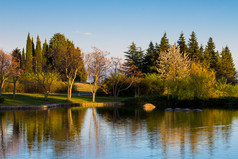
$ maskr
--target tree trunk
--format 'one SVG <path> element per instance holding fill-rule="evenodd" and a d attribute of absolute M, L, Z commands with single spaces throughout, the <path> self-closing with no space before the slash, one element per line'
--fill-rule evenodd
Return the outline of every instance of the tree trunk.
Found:
<path fill-rule="evenodd" d="M 13 85 L 14 83 L 13 90 L 13 99 L 15 99 L 15 93 L 16 85 L 16 81 L 14 79 Z"/>
<path fill-rule="evenodd" d="M 45 95 L 45 101 L 48 101 L 48 92 L 46 92 Z"/>
<path fill-rule="evenodd" d="M 97 93 L 93 92 L 93 102 L 95 102 L 95 94 Z"/>
<path fill-rule="evenodd" d="M 117 99 L 117 95 L 114 95 L 114 100 L 117 101 L 118 97 Z"/>
<path fill-rule="evenodd" d="M 72 87 L 72 85 L 69 81 L 68 85 L 67 96 L 67 100 L 70 101 L 71 101 Z"/>
<path fill-rule="evenodd" d="M 2 94 L 3 82 L 4 81 L 1 81 L 0 86 L 0 97 Z"/>

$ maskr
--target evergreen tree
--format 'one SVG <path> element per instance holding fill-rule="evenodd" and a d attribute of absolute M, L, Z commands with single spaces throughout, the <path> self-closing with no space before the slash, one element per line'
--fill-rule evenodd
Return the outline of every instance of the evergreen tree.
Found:
<path fill-rule="evenodd" d="M 184 35 L 185 34 L 181 33 L 178 41 L 177 42 L 177 43 L 180 48 L 180 52 L 182 55 L 187 54 L 188 50 L 188 46 L 186 45 L 186 41 L 184 37 Z"/>
<path fill-rule="evenodd" d="M 47 42 L 46 38 L 44 44 L 43 42 L 42 55 L 42 67 L 46 66 L 48 61 L 47 62 L 47 58 L 49 47 L 47 43 Z"/>
<path fill-rule="evenodd" d="M 221 77 L 228 79 L 228 83 L 230 81 L 234 81 L 236 77 L 236 73 L 235 66 L 233 60 L 232 55 L 227 45 L 226 47 L 222 49 L 221 56 L 220 65 L 219 69 L 218 76 Z"/>
<path fill-rule="evenodd" d="M 125 59 L 126 61 L 124 65 L 128 67 L 136 66 L 138 70 L 138 71 L 142 71 L 143 63 L 143 52 L 141 48 L 136 47 L 136 45 L 133 41 L 132 43 L 129 47 L 129 49 L 126 53 L 125 51 L 126 56 L 125 54 L 126 59 Z"/>
<path fill-rule="evenodd" d="M 169 47 L 170 47 L 168 37 L 167 39 L 167 35 L 165 32 L 163 36 L 161 39 L 159 46 L 159 51 L 160 53 L 166 51 L 168 51 Z"/>
<path fill-rule="evenodd" d="M 35 47 L 34 43 L 33 38 L 32 36 L 32 49 L 33 61 L 32 62 L 33 70 L 36 74 L 36 58 Z"/>
<path fill-rule="evenodd" d="M 32 54 L 34 58 L 35 56 L 35 44 L 34 46 L 33 36 L 32 39 Z"/>
<path fill-rule="evenodd" d="M 156 64 L 156 51 L 153 43 L 151 42 L 150 41 L 149 47 L 146 51 L 146 54 L 144 58 L 143 67 L 143 73 L 152 73 L 157 72 L 155 68 Z"/>
<path fill-rule="evenodd" d="M 22 50 L 22 64 L 21 68 L 25 68 L 26 61 L 26 57 L 24 47 Z"/>
<path fill-rule="evenodd" d="M 200 60 L 201 62 L 204 61 L 204 49 L 202 44 L 201 43 L 199 50 Z"/>
<path fill-rule="evenodd" d="M 188 47 L 189 45 L 188 51 L 188 55 L 191 60 L 197 61 L 201 59 L 201 55 L 199 50 L 199 46 L 197 40 L 195 32 L 193 31 L 189 40 Z"/>
<path fill-rule="evenodd" d="M 215 45 L 212 38 L 210 37 L 208 41 L 207 46 L 206 46 L 204 54 L 206 63 L 210 66 L 210 68 L 214 69 L 216 72 L 218 69 L 218 60 L 219 56 L 218 52 L 215 51 Z"/>
<path fill-rule="evenodd" d="M 63 34 L 57 33 L 50 39 L 49 50 L 47 56 L 48 61 L 52 68 L 54 69 L 56 64 L 55 57 L 58 54 L 63 51 L 64 53 L 66 48 L 67 49 L 68 46 L 74 47 L 74 44 L 68 40 L 67 40 Z"/>
<path fill-rule="evenodd" d="M 15 62 L 20 63 L 19 66 L 22 66 L 22 60 L 21 53 L 20 49 L 17 48 L 13 50 L 12 53 L 12 57 L 13 57 Z"/>
<path fill-rule="evenodd" d="M 33 54 L 33 50 L 32 41 L 30 37 L 30 33 L 28 33 L 27 41 L 26 50 L 26 71 L 28 72 L 32 72 L 32 68 Z"/>
<path fill-rule="evenodd" d="M 159 45 L 156 41 L 155 48 L 155 60 L 158 60 L 160 56 Z"/>
<path fill-rule="evenodd" d="M 42 70 L 42 55 L 41 42 L 38 34 L 37 39 L 36 46 L 35 57 L 36 71 L 37 72 L 41 72 Z"/>

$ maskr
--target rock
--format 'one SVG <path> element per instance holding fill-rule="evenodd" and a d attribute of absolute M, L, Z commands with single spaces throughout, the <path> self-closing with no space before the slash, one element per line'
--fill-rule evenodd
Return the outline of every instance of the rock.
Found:
<path fill-rule="evenodd" d="M 191 112 L 190 111 L 190 109 L 188 108 L 186 108 L 181 110 L 185 113 Z"/>
<path fill-rule="evenodd" d="M 171 108 L 166 108 L 165 111 L 168 112 L 173 111 L 173 109 Z"/>
<path fill-rule="evenodd" d="M 201 109 L 193 109 L 194 112 L 201 112 L 203 110 Z"/>
<path fill-rule="evenodd" d="M 177 112 L 181 111 L 181 108 L 176 108 L 173 110 Z"/>
<path fill-rule="evenodd" d="M 143 105 L 143 109 L 148 112 L 149 112 L 156 108 L 157 107 L 152 104 L 148 103 L 147 103 Z"/>

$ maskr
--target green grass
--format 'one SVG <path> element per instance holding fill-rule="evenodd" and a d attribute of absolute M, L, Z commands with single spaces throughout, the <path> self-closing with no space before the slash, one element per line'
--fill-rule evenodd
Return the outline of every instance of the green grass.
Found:
<path fill-rule="evenodd" d="M 68 103 L 67 99 L 67 95 L 56 95 L 58 94 L 50 95 L 48 97 L 48 101 L 44 101 L 44 95 L 42 94 L 29 94 L 23 93 L 25 94 L 16 94 L 16 95 L 15 99 L 12 98 L 12 94 L 2 94 L 2 95 L 5 99 L 5 101 L 4 102 L 0 104 L 0 106 L 15 106 L 32 105 L 53 104 L 56 103 Z M 90 96 L 82 96 L 72 95 L 72 99 L 71 102 L 74 103 L 85 103 L 92 102 L 92 97 Z M 113 97 L 96 97 L 96 102 L 114 102 L 114 101 Z M 120 102 L 126 99 L 127 98 L 118 98 L 118 102 Z"/>

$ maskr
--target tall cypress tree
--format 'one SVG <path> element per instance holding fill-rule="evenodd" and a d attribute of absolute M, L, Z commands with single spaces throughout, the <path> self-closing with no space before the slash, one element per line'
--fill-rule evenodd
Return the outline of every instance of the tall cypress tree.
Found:
<path fill-rule="evenodd" d="M 132 43 L 129 47 L 128 51 L 124 52 L 125 54 L 126 59 L 125 66 L 129 67 L 134 66 L 136 66 L 139 71 L 142 71 L 143 63 L 143 52 L 140 47 L 139 49 L 133 41 Z"/>
<path fill-rule="evenodd" d="M 46 38 L 44 44 L 43 42 L 42 56 L 42 67 L 48 66 L 47 65 L 47 61 L 48 63 L 47 59 L 48 51 L 49 47 L 47 43 L 47 42 Z"/>
<path fill-rule="evenodd" d="M 193 31 L 190 37 L 188 45 L 189 46 L 188 51 L 189 58 L 192 60 L 197 61 L 201 59 L 201 55 L 199 50 L 199 46 L 197 40 L 195 32 Z"/>
<path fill-rule="evenodd" d="M 182 55 L 187 54 L 188 50 L 188 46 L 186 45 L 186 41 L 184 37 L 184 35 L 185 34 L 181 33 L 178 41 L 177 42 L 177 43 L 180 48 L 180 52 Z"/>
<path fill-rule="evenodd" d="M 170 47 L 168 37 L 167 39 L 167 35 L 165 32 L 163 36 L 161 39 L 159 46 L 159 51 L 160 53 L 164 51 L 167 51 L 169 48 Z"/>
<path fill-rule="evenodd" d="M 22 64 L 21 68 L 23 68 L 24 70 L 26 62 L 26 57 L 24 47 L 22 50 Z"/>
<path fill-rule="evenodd" d="M 33 62 L 32 60 L 33 64 L 32 62 L 33 68 L 33 70 L 36 74 L 36 59 L 35 46 L 33 39 L 33 36 L 32 39 L 32 48 Z"/>
<path fill-rule="evenodd" d="M 32 63 L 33 59 L 33 50 L 32 41 L 30 37 L 30 33 L 28 33 L 27 41 L 26 48 L 26 71 L 28 72 L 32 72 L 32 65 L 33 61 Z"/>
<path fill-rule="evenodd" d="M 37 36 L 36 48 L 35 55 L 35 60 L 36 68 L 36 72 L 41 72 L 42 70 L 42 55 L 41 42 L 38 34 Z"/>
<path fill-rule="evenodd" d="M 227 45 L 226 47 L 222 49 L 221 56 L 219 71 L 218 73 L 219 77 L 223 77 L 229 80 L 228 81 L 228 82 L 230 81 L 234 81 L 236 77 L 236 73 L 235 66 L 233 60 L 232 55 Z"/>
<path fill-rule="evenodd" d="M 156 55 L 156 51 L 153 43 L 151 42 L 150 41 L 149 47 L 146 51 L 146 54 L 144 58 L 143 67 L 143 73 L 155 73 L 156 71 L 155 67 L 156 65 L 156 59 L 157 61 Z"/>

